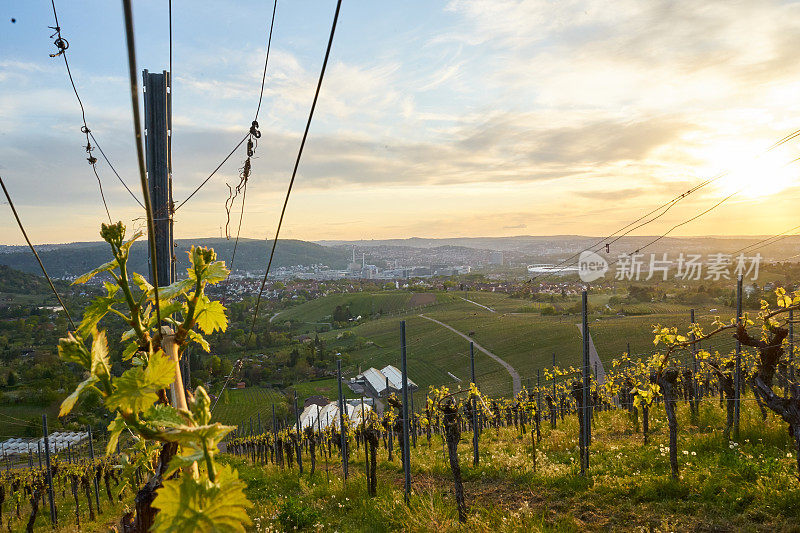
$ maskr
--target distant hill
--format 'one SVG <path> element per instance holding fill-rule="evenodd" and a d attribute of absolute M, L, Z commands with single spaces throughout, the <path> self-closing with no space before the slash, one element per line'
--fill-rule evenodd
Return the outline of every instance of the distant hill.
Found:
<path fill-rule="evenodd" d="M 5 265 L 0 264 L 0 293 L 31 294 L 50 294 L 51 290 L 46 280 L 43 276 L 33 274 L 14 269 Z M 55 283 L 57 289 L 63 289 L 68 285 L 64 282 L 57 279 Z"/>
<path fill-rule="evenodd" d="M 391 247 L 424 250 L 443 250 L 447 247 L 511 252 L 547 259 L 559 258 L 571 255 L 584 249 L 597 248 L 597 243 L 603 240 L 602 236 L 555 235 L 547 236 L 475 237 L 441 238 L 419 238 L 372 240 L 333 240 L 317 241 L 322 245 L 334 248 L 350 247 L 355 246 L 359 253 L 365 251 L 369 254 L 371 249 Z M 660 238 L 656 244 L 647 247 L 646 253 L 733 253 L 761 241 L 766 236 L 707 236 L 673 237 Z M 747 256 L 759 251 L 766 259 L 780 260 L 800 252 L 800 236 L 790 234 L 745 250 Z M 618 254 L 629 253 L 650 243 L 659 236 L 624 236 L 612 245 L 609 253 L 613 257 Z"/>
<path fill-rule="evenodd" d="M 111 259 L 109 246 L 103 242 L 85 242 L 59 245 L 47 245 L 38 247 L 41 258 L 51 276 L 58 277 L 78 276 Z M 273 268 L 296 265 L 324 264 L 336 269 L 345 268 L 347 263 L 347 251 L 341 248 L 332 248 L 309 242 L 297 240 L 278 240 Z M 234 270 L 241 273 L 247 271 L 256 273 L 264 271 L 272 242 L 252 239 L 240 239 L 235 257 Z M 217 251 L 218 258 L 229 264 L 235 241 L 217 238 L 175 240 L 178 272 L 188 268 L 188 251 L 192 245 L 211 247 Z M 5 246 L 0 252 L 0 265 L 5 265 L 21 271 L 35 274 L 40 272 L 38 264 L 26 246 Z M 131 252 L 130 267 L 133 271 L 144 273 L 148 272 L 148 258 L 146 241 L 142 239 L 133 245 Z"/>

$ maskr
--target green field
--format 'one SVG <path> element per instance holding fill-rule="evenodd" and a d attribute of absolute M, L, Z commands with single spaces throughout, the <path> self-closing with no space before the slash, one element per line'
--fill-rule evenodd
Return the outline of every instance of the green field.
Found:
<path fill-rule="evenodd" d="M 469 380 L 469 346 L 467 341 L 444 327 L 420 317 L 420 313 L 445 323 L 465 334 L 512 365 L 523 378 L 535 381 L 537 371 L 552 366 L 553 352 L 560 367 L 579 366 L 581 354 L 581 339 L 578 327 L 580 314 L 544 316 L 534 312 L 518 313 L 518 309 L 537 304 L 528 300 L 511 298 L 504 294 L 471 292 L 467 293 L 448 293 L 449 300 L 427 309 L 368 321 L 351 328 L 354 336 L 362 341 L 360 348 L 348 350 L 349 340 L 338 341 L 341 331 L 331 331 L 321 335 L 332 347 L 349 353 L 351 372 L 371 366 L 379 368 L 387 364 L 400 365 L 400 321 L 405 320 L 409 377 L 425 391 L 429 385 L 459 384 L 448 372 L 466 384 Z M 673 325 L 688 328 L 690 307 L 671 303 L 637 304 L 650 313 L 645 315 L 621 316 L 595 313 L 590 316 L 590 331 L 601 360 L 607 363 L 627 350 L 628 342 L 634 355 L 645 355 L 654 352 L 652 328 L 656 324 Z M 489 394 L 506 395 L 511 393 L 511 378 L 504 368 L 477 349 L 475 355 L 476 378 L 480 387 Z M 715 314 L 720 314 L 724 320 L 733 316 L 733 310 L 720 308 L 714 313 L 698 308 L 696 318 L 708 327 Z M 590 307 L 601 309 L 609 295 L 601 295 L 590 298 Z M 714 345 L 726 350 L 734 346 L 730 338 L 719 338 Z M 465 300 L 461 297 L 491 308 L 495 313 Z"/>
<path fill-rule="evenodd" d="M 430 304 L 420 306 L 420 293 L 399 291 L 390 291 L 333 294 L 304 303 L 280 312 L 273 319 L 274 323 L 292 322 L 302 330 L 311 331 L 317 329 L 312 326 L 332 325 L 333 314 L 337 306 L 349 309 L 352 316 L 366 318 L 374 316 L 381 316 L 402 314 L 416 308 L 425 307 Z M 445 302 L 452 299 L 445 294 L 441 293 L 437 295 L 437 303 Z"/>
<path fill-rule="evenodd" d="M 213 421 L 219 421 L 226 424 L 234 425 L 243 424 L 248 425 L 251 417 L 255 428 L 260 414 L 263 428 L 271 423 L 272 411 L 272 405 L 275 404 L 276 414 L 281 420 L 287 416 L 289 411 L 286 396 L 278 390 L 256 387 L 242 389 L 229 389 L 222 395 L 213 412 Z"/>
<path fill-rule="evenodd" d="M 409 303 L 414 293 L 398 291 L 372 293 L 334 294 L 295 307 L 281 313 L 276 320 L 288 319 L 308 324 L 324 321 L 337 305 L 350 305 L 353 312 L 364 312 L 371 308 L 383 309 L 385 314 L 377 318 L 364 320 L 349 328 L 326 331 L 319 334 L 329 350 L 342 353 L 344 378 L 348 379 L 370 366 L 381 368 L 389 363 L 400 368 L 400 321 L 406 321 L 407 361 L 409 376 L 419 387 L 414 402 L 420 407 L 429 386 L 468 386 L 470 379 L 469 342 L 440 325 L 423 318 L 420 314 L 440 321 L 471 337 L 478 343 L 512 365 L 521 376 L 523 384 L 535 384 L 537 372 L 552 366 L 553 354 L 559 367 L 580 366 L 581 338 L 577 325 L 580 321 L 580 314 L 542 316 L 537 312 L 517 312 L 521 309 L 547 305 L 489 292 L 437 292 L 435 305 L 411 309 Z M 590 296 L 590 332 L 600 358 L 606 364 L 626 351 L 629 343 L 633 355 L 650 355 L 654 350 L 652 329 L 655 324 L 673 325 L 688 328 L 690 306 L 658 302 L 629 305 L 642 315 L 622 316 L 602 313 L 609 298 L 608 293 Z M 229 404 L 219 403 L 214 418 L 230 424 L 249 423 L 249 417 L 270 416 L 273 401 L 281 414 L 289 405 L 281 390 L 251 389 L 230 391 Z M 489 395 L 511 395 L 512 379 L 504 367 L 477 349 L 475 355 L 476 382 Z M 335 399 L 338 394 L 335 378 L 297 383 L 285 391 L 291 395 L 295 390 L 301 401 L 312 395 L 320 394 Z M 696 318 L 708 327 L 714 315 L 720 314 L 724 320 L 733 316 L 733 310 L 720 308 L 712 314 L 706 309 L 697 309 Z M 716 346 L 727 351 L 733 347 L 733 339 L 720 337 L 714 341 Z M 558 303 L 562 307 L 574 306 L 578 297 Z M 385 316 L 392 303 L 395 315 Z M 345 386 L 343 390 L 346 396 L 354 394 Z"/>

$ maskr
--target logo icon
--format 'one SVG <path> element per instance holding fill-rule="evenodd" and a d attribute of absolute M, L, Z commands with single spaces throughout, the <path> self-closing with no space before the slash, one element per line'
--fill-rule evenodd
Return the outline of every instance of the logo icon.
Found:
<path fill-rule="evenodd" d="M 578 271 L 580 279 L 584 282 L 591 282 L 603 277 L 608 270 L 608 263 L 603 257 L 592 251 L 585 250 L 580 255 L 578 265 Z"/>

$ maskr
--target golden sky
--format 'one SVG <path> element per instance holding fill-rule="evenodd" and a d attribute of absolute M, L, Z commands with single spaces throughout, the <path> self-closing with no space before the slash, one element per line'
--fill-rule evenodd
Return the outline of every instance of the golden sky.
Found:
<path fill-rule="evenodd" d="M 344 3 L 327 74 L 281 236 L 307 240 L 564 234 L 605 235 L 693 186 L 726 170 L 729 174 L 683 201 L 637 234 L 657 234 L 738 192 L 718 209 L 675 231 L 675 235 L 775 234 L 797 225 L 798 140 L 763 155 L 770 144 L 800 127 L 800 4 L 771 1 L 569 1 L 454 0 L 450 2 Z M 36 243 L 95 240 L 103 214 L 96 183 L 82 153 L 78 109 L 61 64 L 46 56 L 53 46 L 41 29 L 49 23 L 46 9 L 29 6 L 14 28 L 0 31 L 0 170 Z M 176 20 L 174 151 L 175 200 L 180 201 L 212 170 L 249 127 L 258 92 L 270 6 L 242 0 L 220 21 L 216 2 L 200 2 Z M 260 124 L 262 132 L 249 184 L 242 234 L 261 239 L 273 235 L 324 51 L 333 5 L 302 1 L 279 6 Z M 82 8 L 64 7 L 61 23 L 70 40 L 70 59 L 91 128 L 129 185 L 138 184 L 132 140 L 119 7 L 100 2 L 87 22 Z M 241 150 L 176 216 L 176 237 L 218 236 L 226 220 L 224 202 L 246 155 Z M 141 67 L 165 68 L 164 28 L 143 23 L 159 14 L 147 3 L 136 12 Z M 141 213 L 102 161 L 99 167 L 113 216 L 133 225 Z M 22 242 L 7 208 L 0 208 L 0 244 Z"/>

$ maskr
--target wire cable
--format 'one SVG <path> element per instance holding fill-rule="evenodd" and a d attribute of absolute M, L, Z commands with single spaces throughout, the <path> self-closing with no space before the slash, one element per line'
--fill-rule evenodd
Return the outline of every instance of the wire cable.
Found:
<path fill-rule="evenodd" d="M 277 5 L 277 0 L 274 0 L 273 9 L 268 37 L 263 73 L 257 108 L 251 129 L 238 143 L 222 161 L 211 173 L 208 177 L 203 180 L 190 195 L 181 202 L 175 209 L 176 212 L 179 209 L 194 196 L 202 187 L 206 185 L 217 172 L 239 148 L 244 142 L 253 136 L 253 128 L 257 129 L 258 125 L 257 121 L 263 98 L 267 71 L 270 53 L 275 18 Z"/>
<path fill-rule="evenodd" d="M 159 326 L 158 334 L 160 338 L 160 331 L 161 317 L 159 295 L 158 264 L 155 242 L 154 218 L 151 203 L 146 173 L 144 154 L 142 143 L 142 131 L 139 104 L 137 72 L 131 0 L 122 0 L 124 13 L 131 99 L 134 127 L 135 140 L 138 164 L 147 220 L 148 232 L 148 240 L 152 262 L 152 276 L 154 291 L 155 309 Z"/>
<path fill-rule="evenodd" d="M 81 131 L 86 137 L 86 145 L 85 149 L 88 156 L 87 160 L 92 167 L 93 172 L 96 178 L 101 196 L 109 221 L 111 222 L 110 212 L 105 197 L 102 183 L 96 168 L 97 159 L 92 155 L 93 147 L 90 141 L 90 137 L 102 154 L 104 159 L 112 170 L 117 178 L 139 204 L 141 204 L 118 173 L 98 144 L 87 124 L 84 104 L 81 99 L 76 86 L 67 57 L 67 50 L 70 44 L 62 36 L 54 0 L 51 0 L 51 4 L 55 22 L 55 26 L 50 28 L 56 32 L 50 37 L 58 36 L 54 42 L 58 50 L 56 53 L 49 55 L 54 58 L 62 55 L 72 89 L 80 106 L 83 125 Z"/>
<path fill-rule="evenodd" d="M 248 341 L 252 338 L 254 331 L 258 314 L 260 303 L 274 256 L 275 251 L 280 231 L 299 165 L 310 127 L 324 77 L 329 58 L 342 1 L 343 0 L 337 0 L 337 3 L 326 51 L 311 107 L 289 184 L 272 244 L 267 266 L 258 295 L 255 308 Z"/>
<path fill-rule="evenodd" d="M 711 178 L 702 182 L 693 188 L 670 201 L 662 205 L 610 235 L 598 241 L 591 246 L 569 257 L 555 266 L 556 270 L 540 273 L 530 279 L 529 283 L 540 277 L 555 275 L 569 267 L 574 266 L 577 262 L 573 262 L 563 268 L 558 268 L 568 263 L 577 257 L 582 253 L 591 249 L 601 244 L 621 231 L 634 225 L 663 208 L 668 207 L 665 211 L 652 219 L 630 229 L 607 244 L 609 245 L 618 240 L 622 237 L 643 226 L 650 223 L 664 215 L 674 204 L 696 191 L 720 179 L 730 173 L 730 171 L 725 171 Z M 800 129 L 785 136 L 774 143 L 758 155 L 759 157 L 792 140 L 800 136 Z M 789 164 L 797 160 L 792 160 Z"/>
<path fill-rule="evenodd" d="M 198 192 L 219 170 L 233 155 L 243 143 L 249 139 L 250 133 L 248 132 L 229 153 L 222 161 L 200 185 L 185 199 L 173 210 L 176 212 Z"/>
<path fill-rule="evenodd" d="M 135 201 L 144 209 L 144 206 L 140 200 L 136 196 L 119 174 L 116 169 L 108 158 L 91 131 L 89 131 L 89 135 L 101 154 L 104 159 L 120 182 L 128 192 Z"/>
<path fill-rule="evenodd" d="M 10 196 L 0 175 L 0 184 L 19 227 L 30 249 L 34 255 L 50 287 L 64 311 L 65 314 L 73 330 L 78 330 L 70 315 L 67 308 L 56 289 L 39 256 L 38 253 L 28 237 L 27 233 L 23 226 Z"/>

